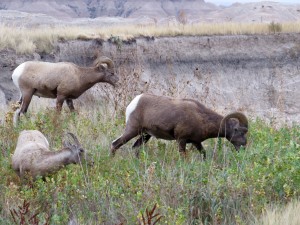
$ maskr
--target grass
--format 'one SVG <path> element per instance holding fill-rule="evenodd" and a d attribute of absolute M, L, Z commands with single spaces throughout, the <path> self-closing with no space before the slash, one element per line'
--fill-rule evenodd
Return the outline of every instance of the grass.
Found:
<path fill-rule="evenodd" d="M 204 162 L 197 150 L 190 148 L 186 159 L 181 158 L 174 142 L 152 139 L 142 149 L 140 159 L 136 159 L 134 153 L 131 149 L 132 142 L 125 145 L 116 154 L 114 158 L 109 157 L 110 142 L 121 135 L 124 127 L 124 116 L 116 117 L 105 108 L 97 108 L 87 111 L 82 106 L 77 114 L 71 114 L 66 110 L 59 116 L 51 109 L 30 110 L 27 117 L 22 117 L 20 125 L 14 128 L 8 124 L 0 124 L 0 224 L 14 224 L 11 212 L 19 207 L 29 207 L 27 214 L 31 216 L 37 214 L 36 219 L 42 224 L 48 222 L 52 224 L 67 224 L 71 219 L 79 224 L 142 224 L 143 215 L 157 203 L 155 211 L 162 216 L 158 224 L 255 224 L 269 224 L 266 222 L 260 223 L 262 212 L 272 212 L 271 206 L 287 204 L 299 197 L 300 172 L 300 125 L 276 129 L 260 120 L 251 121 L 247 148 L 236 153 L 228 141 L 215 139 L 206 141 L 204 145 L 207 151 L 207 158 Z M 40 180 L 22 185 L 18 177 L 11 167 L 11 156 L 14 150 L 19 132 L 24 129 L 38 129 L 46 135 L 52 147 L 58 149 L 61 145 L 61 135 L 66 131 L 74 132 L 96 162 L 93 167 L 70 165 L 51 176 L 47 177 L 46 181 Z M 283 213 L 279 210 L 274 213 L 279 216 Z M 217 153 L 213 158 L 213 151 Z"/>
<path fill-rule="evenodd" d="M 186 159 L 181 158 L 174 142 L 151 139 L 142 149 L 140 159 L 136 159 L 130 142 L 119 150 L 114 158 L 109 157 L 110 142 L 121 135 L 124 127 L 124 107 L 128 102 L 132 93 L 126 89 L 128 85 L 124 83 L 120 96 L 107 99 L 115 105 L 115 113 L 96 103 L 90 108 L 83 104 L 79 110 L 79 114 L 71 114 L 65 110 L 59 118 L 54 110 L 29 108 L 28 118 L 23 117 L 19 126 L 15 128 L 8 123 L 0 123 L 0 224 L 16 224 L 30 220 L 32 224 L 66 224 L 70 221 L 75 221 L 79 224 L 144 224 L 143 219 L 153 207 L 161 218 L 157 224 L 277 224 L 287 216 L 291 222 L 300 220 L 295 212 L 299 207 L 300 164 L 300 126 L 275 128 L 259 120 L 250 121 L 249 145 L 239 152 L 235 152 L 232 146 L 227 141 L 215 139 L 206 141 L 204 145 L 207 151 L 207 160 L 203 161 L 196 149 L 190 148 Z M 269 33 L 268 24 L 200 24 L 193 25 L 161 27 L 149 26 L 116 27 L 96 29 L 74 27 L 66 28 L 36 28 L 32 29 L 0 26 L 0 49 L 10 48 L 20 53 L 30 53 L 34 51 L 50 52 L 57 41 L 65 39 L 91 39 L 96 38 L 105 39 L 118 36 L 122 39 L 144 36 L 211 35 L 216 34 L 221 35 Z M 46 135 L 52 147 L 58 150 L 61 146 L 61 135 L 68 130 L 75 133 L 94 159 L 95 163 L 93 167 L 70 165 L 49 177 L 44 182 L 42 179 L 22 185 L 18 177 L 11 167 L 11 156 L 14 151 L 19 132 L 24 129 L 38 129 Z M 282 24 L 282 32 L 300 32 L 296 24 Z M 0 112 L 1 116 L 6 113 Z M 214 157 L 213 152 L 217 153 Z"/>
<path fill-rule="evenodd" d="M 292 201 L 285 206 L 283 207 L 273 207 L 266 210 L 258 221 L 257 224 L 272 225 L 283 225 L 281 224 L 295 225 L 300 224 L 300 218 L 299 214 L 300 206 L 300 202 L 298 201 Z"/>
<path fill-rule="evenodd" d="M 227 23 L 206 23 L 179 25 L 165 25 L 161 26 L 149 25 L 137 25 L 115 26 L 93 28 L 82 26 L 72 26 L 64 27 L 62 26 L 38 27 L 29 28 L 25 27 L 15 27 L 10 25 L 0 24 L 0 50 L 7 49 L 12 49 L 19 53 L 23 53 L 44 52 L 49 53 L 53 50 L 53 46 L 60 40 L 69 40 L 82 39 L 86 40 L 95 39 L 101 39 L 106 40 L 112 37 L 118 37 L 122 40 L 127 40 L 133 38 L 144 36 L 152 36 L 156 37 L 190 35 L 233 35 L 256 34 L 264 34 L 275 33 L 270 27 L 273 24 L 261 23 Z M 296 33 L 300 32 L 300 26 L 299 22 L 291 22 L 279 24 L 281 28 L 279 32 L 286 33 L 292 32 Z"/>

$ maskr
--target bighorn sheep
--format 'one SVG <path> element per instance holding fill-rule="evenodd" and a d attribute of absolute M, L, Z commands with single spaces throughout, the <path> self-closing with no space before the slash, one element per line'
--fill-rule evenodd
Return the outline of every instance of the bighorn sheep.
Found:
<path fill-rule="evenodd" d="M 237 151 L 241 146 L 245 146 L 247 142 L 246 134 L 248 130 L 248 121 L 245 115 L 239 112 L 232 113 L 224 117 L 209 109 L 197 101 L 190 99 L 178 99 L 162 96 L 157 96 L 149 94 L 142 94 L 135 97 L 126 108 L 126 125 L 125 130 L 122 136 L 112 142 L 111 149 L 111 154 L 114 155 L 117 149 L 131 139 L 138 135 L 141 135 L 134 144 L 132 148 L 136 148 L 145 143 L 153 136 L 161 139 L 170 140 L 177 140 L 180 152 L 185 153 L 186 144 L 191 143 L 201 152 L 205 155 L 201 142 L 209 138 L 224 137 L 234 145 Z M 137 151 L 137 157 L 139 152 Z"/>
<path fill-rule="evenodd" d="M 88 89 L 98 82 L 106 82 L 114 86 L 118 82 L 118 78 L 115 72 L 114 64 L 112 60 L 106 57 L 100 57 L 95 60 L 92 67 L 81 67 L 69 62 L 52 63 L 31 61 L 25 62 L 18 66 L 14 71 L 12 75 L 12 80 L 19 90 L 21 95 L 19 101 L 21 108 L 15 113 L 14 123 L 16 123 L 21 113 L 26 113 L 33 95 L 48 98 L 57 98 L 56 104 L 57 110 L 60 111 L 65 100 L 66 100 L 67 104 L 72 112 L 74 109 L 72 99 L 76 99 Z"/>
<path fill-rule="evenodd" d="M 63 143 L 64 147 L 60 150 L 54 151 L 49 150 L 49 145 L 48 141 L 44 135 L 40 131 L 36 130 L 23 130 L 19 135 L 15 151 L 12 157 L 12 166 L 13 168 L 21 178 L 27 173 L 35 179 L 38 175 L 43 177 L 47 175 L 55 172 L 59 170 L 64 166 L 72 163 L 76 164 L 80 163 L 85 160 L 90 163 L 92 163 L 92 160 L 88 158 L 86 152 L 82 147 L 75 135 L 71 133 L 67 133 L 66 139 Z"/>

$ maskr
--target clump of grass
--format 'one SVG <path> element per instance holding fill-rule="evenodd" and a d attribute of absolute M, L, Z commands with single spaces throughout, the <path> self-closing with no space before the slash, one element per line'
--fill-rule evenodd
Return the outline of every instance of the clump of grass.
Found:
<path fill-rule="evenodd" d="M 299 200 L 296 200 L 291 202 L 284 206 L 271 207 L 266 210 L 255 224 L 260 225 L 279 225 L 284 224 L 295 225 L 300 224 L 300 215 L 299 217 L 300 204 Z"/>
<path fill-rule="evenodd" d="M 268 28 L 270 33 L 274 33 L 274 34 L 282 31 L 282 25 L 280 23 L 276 23 L 273 21 L 269 24 Z"/>

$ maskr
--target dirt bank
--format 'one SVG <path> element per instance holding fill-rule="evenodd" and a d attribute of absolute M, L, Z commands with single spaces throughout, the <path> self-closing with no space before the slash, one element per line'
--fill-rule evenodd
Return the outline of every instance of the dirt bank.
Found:
<path fill-rule="evenodd" d="M 17 65 L 26 60 L 61 61 L 70 61 L 82 65 L 90 65 L 96 48 L 103 54 L 112 58 L 116 64 L 117 71 L 120 75 L 122 85 L 117 94 L 126 94 L 126 97 L 115 97 L 114 101 L 126 105 L 134 95 L 144 91 L 159 94 L 164 94 L 179 97 L 189 97 L 197 99 L 221 113 L 225 113 L 235 110 L 241 110 L 253 117 L 260 117 L 268 120 L 272 119 L 283 122 L 300 122 L 300 34 L 277 34 L 275 35 L 253 35 L 185 37 L 141 38 L 125 42 L 116 39 L 104 42 L 100 40 L 82 41 L 77 40 L 57 43 L 53 52 L 47 55 L 39 53 L 28 55 L 17 55 L 11 51 L 0 51 L 0 102 L 4 103 L 18 98 L 18 94 L 10 78 L 12 71 Z M 103 94 L 104 84 L 99 84 L 88 93 L 95 96 Z"/>

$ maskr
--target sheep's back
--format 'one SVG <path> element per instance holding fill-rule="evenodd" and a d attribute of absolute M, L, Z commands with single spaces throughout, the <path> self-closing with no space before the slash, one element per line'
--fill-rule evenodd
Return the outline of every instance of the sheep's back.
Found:
<path fill-rule="evenodd" d="M 49 89 L 56 88 L 64 80 L 68 83 L 70 79 L 74 79 L 78 73 L 78 68 L 75 64 L 63 62 L 59 63 L 41 62 L 30 61 L 25 63 L 26 65 L 19 79 L 19 85 L 22 89 L 22 87 L 28 87 L 26 86 L 33 87 L 38 89 L 46 85 Z"/>
<path fill-rule="evenodd" d="M 14 169 L 18 169 L 19 168 L 21 164 L 29 164 L 31 163 L 33 158 L 36 159 L 43 153 L 41 152 L 49 151 L 49 144 L 45 136 L 40 132 L 36 130 L 24 130 L 20 132 L 20 133 L 15 151 L 12 157 L 12 164 Z"/>
<path fill-rule="evenodd" d="M 21 146 L 27 143 L 32 142 L 41 143 L 39 144 L 46 146 L 44 147 L 49 148 L 49 144 L 47 139 L 46 138 L 40 131 L 36 130 L 24 130 L 20 132 L 17 143 L 17 147 L 20 146 Z"/>
<path fill-rule="evenodd" d="M 30 142 L 20 147 L 17 147 L 12 157 L 12 165 L 14 169 L 19 169 L 20 167 L 24 168 L 24 167 L 28 168 L 37 161 L 39 161 L 42 157 L 45 152 L 49 152 L 50 150 L 46 148 L 45 147 L 45 146 L 39 143 L 34 142 Z"/>

